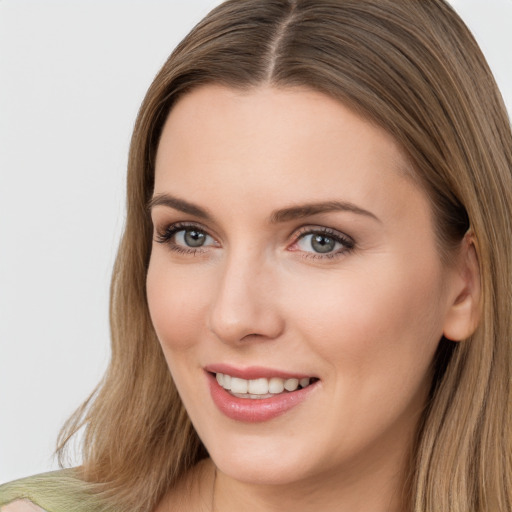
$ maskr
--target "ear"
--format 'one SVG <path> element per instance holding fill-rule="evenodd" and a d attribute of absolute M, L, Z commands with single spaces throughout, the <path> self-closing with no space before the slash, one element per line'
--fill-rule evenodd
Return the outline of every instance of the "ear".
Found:
<path fill-rule="evenodd" d="M 453 289 L 450 300 L 449 309 L 445 318 L 443 333 L 446 338 L 453 341 L 461 341 L 470 337 L 474 332 L 479 324 L 481 313 L 481 295 L 480 272 L 477 251 L 473 233 L 469 230 L 464 237 L 456 259 L 454 271 L 457 277 L 453 280 Z"/>

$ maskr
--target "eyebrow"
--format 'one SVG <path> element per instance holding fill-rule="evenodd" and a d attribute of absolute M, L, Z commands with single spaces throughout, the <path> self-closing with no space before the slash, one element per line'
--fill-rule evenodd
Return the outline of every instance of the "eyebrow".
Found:
<path fill-rule="evenodd" d="M 150 210 L 157 206 L 165 206 L 206 220 L 211 220 L 212 216 L 207 211 L 200 207 L 182 199 L 177 198 L 168 194 L 158 194 L 151 198 L 148 204 L 148 209 Z"/>
<path fill-rule="evenodd" d="M 278 210 L 272 213 L 271 218 L 271 223 L 280 223 L 307 217 L 322 213 L 335 212 L 340 211 L 353 213 L 369 217 L 380 222 L 377 216 L 367 210 L 361 208 L 349 202 L 339 201 L 325 201 L 327 202 L 310 203 L 286 208 Z"/>
<path fill-rule="evenodd" d="M 271 213 L 270 218 L 270 223 L 274 224 L 287 222 L 298 219 L 304 218 L 318 214 L 338 211 L 349 212 L 368 217 L 380 222 L 377 216 L 369 211 L 359 207 L 353 203 L 342 201 L 326 201 L 322 202 L 310 203 L 301 205 L 293 206 L 277 210 Z M 165 206 L 197 217 L 206 220 L 212 220 L 213 216 L 206 210 L 194 204 L 179 198 L 166 194 L 157 194 L 149 201 L 148 206 L 150 210 L 157 206 Z"/>

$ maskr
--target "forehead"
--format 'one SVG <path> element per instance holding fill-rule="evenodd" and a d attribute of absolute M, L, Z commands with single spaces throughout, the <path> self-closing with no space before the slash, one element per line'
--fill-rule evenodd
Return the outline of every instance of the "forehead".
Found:
<path fill-rule="evenodd" d="M 409 162 L 394 138 L 385 131 L 359 116 L 340 102 L 321 93 L 303 88 L 276 88 L 267 86 L 241 91 L 217 85 L 202 86 L 182 97 L 172 110 L 165 124 L 157 153 L 155 184 L 155 193 L 193 194 L 200 202 L 220 199 L 244 210 L 258 198 L 265 198 L 264 206 L 331 199 L 358 202 L 364 207 L 379 208 L 384 205 L 396 210 L 403 207 L 403 203 L 411 187 L 417 188 L 407 176 L 412 173 Z"/>

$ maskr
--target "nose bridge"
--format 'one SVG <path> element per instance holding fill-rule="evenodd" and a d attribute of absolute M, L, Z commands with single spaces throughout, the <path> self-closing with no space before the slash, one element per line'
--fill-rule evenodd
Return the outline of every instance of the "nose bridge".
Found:
<path fill-rule="evenodd" d="M 249 336 L 256 336 L 260 339 L 273 339 L 279 335 L 283 327 L 283 323 L 280 317 L 275 299 L 277 295 L 276 284 L 264 255 L 240 247 L 227 253 L 223 262 L 219 269 L 216 292 L 210 308 L 210 328 L 218 338 L 227 343 L 235 343 Z"/>

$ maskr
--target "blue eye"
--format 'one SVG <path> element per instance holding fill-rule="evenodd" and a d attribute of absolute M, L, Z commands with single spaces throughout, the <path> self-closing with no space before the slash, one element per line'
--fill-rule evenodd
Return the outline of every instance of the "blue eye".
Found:
<path fill-rule="evenodd" d="M 310 246 L 316 253 L 328 253 L 333 251 L 336 247 L 337 242 L 332 238 L 322 234 L 311 234 L 305 236 L 300 240 L 298 245 L 304 250 L 307 250 Z"/>
<path fill-rule="evenodd" d="M 174 242 L 178 245 L 194 248 L 201 247 L 205 245 L 210 237 L 205 233 L 196 229 L 183 229 L 174 233 Z"/>
<path fill-rule="evenodd" d="M 354 242 L 349 238 L 342 234 L 329 229 L 317 230 L 308 229 L 299 236 L 296 243 L 296 247 L 300 250 L 310 254 L 315 257 L 323 257 L 321 256 L 331 257 L 351 250 L 354 246 Z"/>
<path fill-rule="evenodd" d="M 215 240 L 203 230 L 193 225 L 176 224 L 167 227 L 161 232 L 157 233 L 155 240 L 160 243 L 168 245 L 170 249 L 178 252 L 191 253 L 206 247 L 218 245 Z"/>

